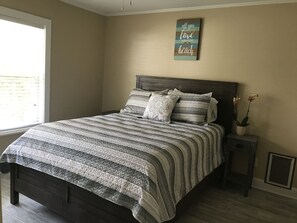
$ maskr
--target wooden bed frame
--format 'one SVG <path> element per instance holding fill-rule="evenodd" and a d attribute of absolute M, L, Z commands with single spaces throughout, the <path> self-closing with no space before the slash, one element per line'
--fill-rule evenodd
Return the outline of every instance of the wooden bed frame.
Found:
<path fill-rule="evenodd" d="M 67 182 L 48 175 L 35 170 L 24 167 L 17 164 L 10 164 L 11 172 L 11 204 L 15 205 L 19 203 L 19 193 L 23 194 L 28 197 L 40 203 L 71 221 L 75 222 L 102 223 L 134 223 L 138 222 L 132 215 L 131 211 L 128 209 L 110 202 L 88 191 Z M 236 94 L 237 87 L 237 83 L 231 82 L 226 82 L 172 78 L 145 76 L 139 76 L 135 77 L 137 78 L 136 87 L 148 90 L 155 90 L 172 89 L 177 88 L 182 91 L 193 93 L 202 93 L 213 92 L 213 96 L 219 101 L 218 106 L 218 116 L 217 123 L 224 126 L 226 134 L 231 132 L 233 116 L 233 98 Z M 184 198 L 177 204 L 177 216 L 179 216 L 195 196 L 198 193 L 217 177 L 222 168 L 218 168 L 204 179 Z M 168 222 L 174 222 L 174 219 Z"/>

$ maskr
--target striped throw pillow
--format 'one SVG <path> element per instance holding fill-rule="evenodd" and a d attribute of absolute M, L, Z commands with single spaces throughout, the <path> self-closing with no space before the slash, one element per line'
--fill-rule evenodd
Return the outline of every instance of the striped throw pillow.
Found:
<path fill-rule="evenodd" d="M 136 88 L 131 91 L 127 101 L 123 109 L 121 109 L 120 113 L 131 113 L 138 114 L 142 116 L 148 103 L 149 99 L 153 92 L 154 91 L 148 91 Z M 167 90 L 159 91 L 154 92 L 154 93 L 162 95 L 167 95 L 168 91 L 168 88 Z"/>
<path fill-rule="evenodd" d="M 180 91 L 176 90 L 175 91 L 169 90 L 168 95 L 180 96 L 179 97 L 179 99 L 175 106 L 175 107 L 172 113 L 171 119 L 176 121 L 180 121 L 193 123 L 197 124 L 201 123 L 205 123 L 207 113 L 212 94 L 212 93 L 203 94 L 203 95 L 188 93 L 184 93 Z"/>

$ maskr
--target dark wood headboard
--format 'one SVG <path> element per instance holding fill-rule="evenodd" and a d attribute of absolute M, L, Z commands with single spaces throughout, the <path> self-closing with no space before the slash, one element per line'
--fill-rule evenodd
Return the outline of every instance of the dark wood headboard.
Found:
<path fill-rule="evenodd" d="M 236 95 L 237 87 L 238 83 L 233 82 L 213 81 L 208 80 L 186 79 L 180 78 L 158 77 L 152 76 L 136 75 L 136 87 L 146 90 L 151 90 L 156 91 L 166 89 L 172 89 L 176 88 L 184 92 L 191 93 L 196 93 L 201 94 L 211 92 L 213 93 L 213 97 L 219 101 L 218 106 L 218 115 L 216 123 L 224 126 L 226 134 L 230 133 L 232 128 L 233 118 L 233 99 Z"/>

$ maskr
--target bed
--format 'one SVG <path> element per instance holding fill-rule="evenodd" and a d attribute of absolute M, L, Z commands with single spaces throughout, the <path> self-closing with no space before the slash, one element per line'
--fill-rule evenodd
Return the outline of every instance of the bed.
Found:
<path fill-rule="evenodd" d="M 160 128 L 156 121 L 146 120 L 126 114 L 113 114 L 51 123 L 35 127 L 24 136 L 30 139 L 15 143 L 14 146 L 28 147 L 40 143 L 27 135 L 33 134 L 35 138 L 36 132 L 40 132 L 39 137 L 47 138 L 43 145 L 48 150 L 34 150 L 30 157 L 20 155 L 17 161 L 9 162 L 11 174 L 11 203 L 16 205 L 19 201 L 19 192 L 44 205 L 74 222 L 112 222 L 116 223 L 125 222 L 142 222 L 146 223 L 161 222 L 168 220 L 174 221 L 175 213 L 179 214 L 191 199 L 192 195 L 207 185 L 210 180 L 215 177 L 220 168 L 223 158 L 218 156 L 213 151 L 205 157 L 214 160 L 211 165 L 201 160 L 204 166 L 196 170 L 192 159 L 197 156 L 191 146 L 185 145 L 187 140 L 193 145 L 200 140 L 202 144 L 210 144 L 211 148 L 220 148 L 222 140 L 215 141 L 214 146 L 207 137 L 204 141 L 196 135 L 200 131 L 208 131 L 204 135 L 211 137 L 231 132 L 233 108 L 232 100 L 236 93 L 238 83 L 144 76 L 137 76 L 136 87 L 146 90 L 178 89 L 184 92 L 195 93 L 213 92 L 213 96 L 219 101 L 217 124 L 213 124 L 206 127 L 183 123 L 175 123 L 168 125 L 164 125 Z M 34 165 L 28 160 L 34 156 L 43 157 L 54 162 L 61 158 L 57 155 L 53 158 L 48 156 L 49 144 L 54 137 L 56 141 L 68 143 L 72 149 L 67 149 L 67 157 L 64 161 L 68 168 L 59 168 L 45 165 L 43 161 L 39 163 L 34 158 Z M 150 150 L 154 152 L 159 145 L 163 145 L 160 160 L 152 159 L 151 163 L 161 162 L 160 166 L 153 164 L 156 172 L 138 167 L 137 171 L 127 166 L 137 164 L 141 156 L 138 151 L 136 155 L 134 151 L 143 146 L 140 153 Z M 91 135 L 100 133 L 100 137 L 105 137 L 104 146 L 101 152 L 103 157 L 109 156 L 108 165 L 104 165 L 107 159 L 94 160 L 85 154 L 84 150 L 90 142 Z M 93 165 L 105 169 L 103 173 L 87 171 L 83 177 L 76 173 L 76 169 L 85 170 L 84 165 Z M 61 147 L 59 151 L 53 148 L 56 153 L 62 153 L 67 146 L 55 143 L 55 147 Z M 119 177 L 126 174 L 126 181 L 121 182 L 127 186 L 121 187 Z M 76 137 L 77 129 L 84 131 L 83 136 Z M 183 141 L 175 141 L 180 138 L 185 139 L 181 132 L 190 136 Z M 183 165 L 175 161 L 170 164 L 172 157 L 176 157 Z M 141 138 L 136 149 L 134 138 Z M 86 158 L 78 163 L 74 161 L 73 156 L 80 159 Z M 136 198 L 138 192 L 134 194 L 140 188 L 146 188 L 140 191 L 141 196 Z M 100 175 L 100 185 L 93 179 Z M 119 153 L 109 153 L 109 147 Z M 141 125 L 146 125 L 145 130 L 139 129 Z M 125 159 L 126 166 L 119 165 Z M 171 149 L 172 146 L 179 148 L 175 151 Z M 100 128 L 94 127 L 94 123 L 98 124 Z M 132 189 L 125 193 L 126 187 Z M 88 126 L 87 131 L 81 126 Z M 158 132 L 163 131 L 162 138 Z M 126 172 L 118 170 L 127 168 Z M 183 169 L 191 169 L 191 173 Z M 159 181 L 152 180 L 156 176 Z M 134 147 L 132 151 L 126 149 Z M 112 164 L 114 168 L 107 168 Z M 175 171 L 170 170 L 173 165 Z M 174 210 L 177 202 L 177 211 Z M 92 151 L 92 146 L 87 148 Z M 114 133 L 114 139 L 110 138 Z M 176 182 L 170 185 L 170 181 Z M 148 141 L 150 137 L 153 141 Z M 163 147 L 168 149 L 163 151 Z M 70 153 L 75 150 L 75 154 Z M 67 173 L 71 171 L 71 176 Z M 164 178 L 164 182 L 159 180 Z M 164 137 L 168 138 L 165 142 Z M 116 143 L 121 140 L 120 144 Z"/>

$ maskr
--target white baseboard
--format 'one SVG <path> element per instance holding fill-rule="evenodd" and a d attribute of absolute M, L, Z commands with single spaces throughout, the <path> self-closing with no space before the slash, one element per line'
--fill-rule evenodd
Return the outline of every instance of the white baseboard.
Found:
<path fill-rule="evenodd" d="M 292 189 L 290 190 L 283 188 L 282 188 L 265 183 L 263 179 L 257 178 L 253 178 L 253 180 L 252 187 L 257 189 L 269 192 L 283 196 L 295 199 L 297 199 L 297 188 L 292 187 Z"/>

